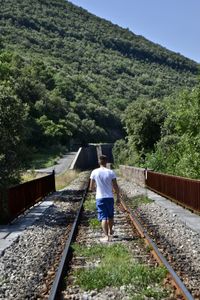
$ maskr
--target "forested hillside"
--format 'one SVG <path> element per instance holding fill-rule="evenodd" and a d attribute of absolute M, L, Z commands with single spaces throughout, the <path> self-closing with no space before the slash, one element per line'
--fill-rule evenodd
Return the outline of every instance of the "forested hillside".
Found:
<path fill-rule="evenodd" d="M 0 124 L 6 128 L 0 133 L 1 143 L 0 156 L 0 171 L 5 169 L 9 162 L 13 162 L 13 166 L 7 171 L 18 168 L 16 161 L 20 163 L 21 149 L 35 149 L 56 144 L 68 145 L 70 142 L 84 144 L 91 142 L 115 141 L 124 135 L 121 121 L 125 110 L 129 104 L 137 100 L 161 99 L 165 96 L 171 95 L 176 91 L 186 87 L 190 89 L 196 84 L 197 64 L 193 61 L 153 43 L 140 36 L 91 14 L 63 0 L 8 0 L 0 2 L 0 86 L 1 90 L 0 99 Z M 18 124 L 15 129 L 11 126 L 16 120 Z"/>

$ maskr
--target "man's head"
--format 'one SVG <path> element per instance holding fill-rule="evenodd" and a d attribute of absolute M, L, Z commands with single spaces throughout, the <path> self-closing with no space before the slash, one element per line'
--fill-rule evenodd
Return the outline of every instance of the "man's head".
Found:
<path fill-rule="evenodd" d="M 106 166 L 108 159 L 107 161 L 107 156 L 105 155 L 101 155 L 99 158 L 99 165 L 102 166 Z"/>

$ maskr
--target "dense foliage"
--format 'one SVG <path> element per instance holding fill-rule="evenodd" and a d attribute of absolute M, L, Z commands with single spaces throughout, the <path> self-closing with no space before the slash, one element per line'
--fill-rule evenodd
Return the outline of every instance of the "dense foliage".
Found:
<path fill-rule="evenodd" d="M 160 139 L 161 135 L 161 127 L 164 121 L 166 116 L 166 112 L 164 102 L 156 99 L 148 100 L 142 99 L 138 99 L 138 100 L 129 105 L 124 114 L 123 120 L 127 134 L 127 142 L 120 140 L 116 142 L 113 151 L 116 163 L 125 163 L 133 165 L 142 165 L 145 163 L 146 155 L 154 150 L 154 146 L 156 142 Z"/>
<path fill-rule="evenodd" d="M 121 140 L 115 143 L 114 154 L 118 163 L 126 163 L 139 166 L 152 168 L 156 171 L 193 178 L 200 178 L 200 93 L 200 86 L 190 91 L 184 91 L 175 97 L 176 101 L 174 101 L 174 96 L 166 98 L 163 102 L 157 102 L 153 101 L 144 103 L 142 101 L 131 105 L 127 113 L 126 125 L 128 135 L 127 142 Z"/>
<path fill-rule="evenodd" d="M 0 124 L 1 128 L 0 133 L 0 139 L 1 143 L 0 150 L 0 188 L 4 188 L 12 183 L 16 183 L 19 178 L 19 171 L 21 167 L 20 158 L 24 150 L 22 141 L 23 139 L 24 125 L 24 121 L 26 118 L 26 108 L 17 97 L 13 95 L 12 90 L 8 87 L 4 87 L 0 86 L 0 108 L 1 106 L 0 115 Z"/>
<path fill-rule="evenodd" d="M 174 98 L 169 98 L 166 103 L 167 117 L 162 127 L 162 136 L 156 145 L 155 153 L 147 155 L 147 164 L 156 170 L 177 175 L 193 178 L 200 178 L 200 102 L 200 87 L 198 87 L 191 92 L 182 92 L 177 98 L 175 103 Z"/>
<path fill-rule="evenodd" d="M 101 19 L 63 0 L 37 0 L 33 2 L 29 0 L 9 0 L 1 1 L 0 22 L 0 90 L 10 89 L 10 97 L 16 101 L 16 112 L 13 106 L 13 115 L 4 124 L 10 129 L 9 136 L 16 136 L 19 144 L 26 146 L 27 152 L 40 147 L 49 147 L 55 144 L 69 145 L 74 143 L 83 144 L 90 142 L 113 142 L 122 137 L 124 133 L 121 123 L 122 115 L 129 104 L 140 98 L 148 99 L 161 98 L 185 87 L 191 88 L 196 84 L 197 64 L 181 55 L 172 52 L 141 37 L 136 35 L 128 30 Z M 22 127 L 26 127 L 25 131 L 20 129 L 18 133 L 12 133 L 13 118 L 18 119 Z M 161 132 L 157 132 L 154 140 L 144 145 L 138 142 L 134 145 L 140 148 L 152 148 L 152 144 L 158 139 Z M 1 162 L 7 151 L 1 146 Z M 13 100 L 0 103 L 2 111 L 9 102 Z M 13 157 L 18 157 L 17 150 Z M 2 92 L 2 97 L 7 92 Z"/>

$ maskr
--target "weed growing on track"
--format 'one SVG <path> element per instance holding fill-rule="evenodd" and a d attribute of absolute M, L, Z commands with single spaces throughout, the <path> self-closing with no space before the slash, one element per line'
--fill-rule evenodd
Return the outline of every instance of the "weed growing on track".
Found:
<path fill-rule="evenodd" d="M 96 202 L 95 195 L 93 193 L 89 193 L 86 200 L 84 204 L 84 209 L 86 210 L 93 211 L 91 212 L 96 211 Z"/>
<path fill-rule="evenodd" d="M 105 245 L 99 244 L 95 244 L 90 247 L 86 247 L 85 245 L 81 246 L 80 244 L 74 244 L 73 247 L 72 247 L 75 252 L 82 256 L 90 258 L 92 261 L 92 259 L 103 258 L 108 255 L 108 247 Z M 125 248 L 118 244 L 114 244 L 109 247 L 109 253 L 115 252 L 115 256 L 121 256 L 119 251 L 123 251 L 123 254 L 129 252 Z"/>
<path fill-rule="evenodd" d="M 164 299 L 163 297 L 168 296 L 168 291 L 163 289 L 161 285 L 167 273 L 166 269 L 162 267 L 152 267 L 135 262 L 127 248 L 121 244 L 103 245 L 96 244 L 88 248 L 77 244 L 73 246 L 74 251 L 79 255 L 86 257 L 90 260 L 95 262 L 95 260 L 99 259 L 101 260 L 98 266 L 90 269 L 82 269 L 75 271 L 76 283 L 78 285 L 85 290 L 91 290 L 95 289 L 100 290 L 109 285 L 114 287 L 127 286 L 127 291 L 131 294 L 132 300 L 140 299 L 141 300 L 145 297 L 154 297 L 154 299 Z"/>
<path fill-rule="evenodd" d="M 97 229 L 101 228 L 101 224 L 98 220 L 97 218 L 91 218 L 93 219 L 89 219 L 89 226 L 93 229 Z"/>
<path fill-rule="evenodd" d="M 145 246 L 145 249 L 147 253 L 150 253 L 153 249 L 154 248 L 150 245 L 146 245 L 148 246 Z"/>

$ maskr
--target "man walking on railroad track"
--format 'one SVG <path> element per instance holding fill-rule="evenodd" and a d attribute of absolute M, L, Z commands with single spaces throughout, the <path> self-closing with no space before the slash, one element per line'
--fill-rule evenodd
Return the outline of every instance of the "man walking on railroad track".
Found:
<path fill-rule="evenodd" d="M 105 167 L 107 163 L 107 158 L 104 154 L 99 157 L 99 163 L 100 167 L 92 171 L 90 178 L 90 191 L 94 191 L 96 185 L 96 205 L 98 214 L 98 218 L 101 223 L 103 231 L 105 236 L 100 240 L 103 242 L 111 241 L 113 233 L 114 213 L 114 203 L 113 188 L 117 195 L 116 205 L 120 200 L 119 189 L 116 178 L 115 172 Z"/>

